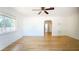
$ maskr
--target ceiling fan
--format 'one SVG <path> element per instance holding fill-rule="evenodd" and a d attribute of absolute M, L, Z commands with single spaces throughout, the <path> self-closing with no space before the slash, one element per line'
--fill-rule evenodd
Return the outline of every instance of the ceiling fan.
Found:
<path fill-rule="evenodd" d="M 39 13 L 37 14 L 41 14 L 43 11 L 45 14 L 49 14 L 48 10 L 54 10 L 54 7 L 48 7 L 50 8 L 42 7 L 41 8 L 41 9 Z"/>

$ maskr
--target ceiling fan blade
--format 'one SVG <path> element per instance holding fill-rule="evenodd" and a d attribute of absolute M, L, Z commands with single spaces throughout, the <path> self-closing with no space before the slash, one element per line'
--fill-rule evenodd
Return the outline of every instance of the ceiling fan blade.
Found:
<path fill-rule="evenodd" d="M 44 9 L 47 10 L 54 10 L 54 7 L 49 7 L 51 8 Z"/>
<path fill-rule="evenodd" d="M 43 11 L 47 14 L 50 14 L 46 11 Z"/>
<path fill-rule="evenodd" d="M 41 11 L 37 14 L 39 14 L 43 11 Z"/>

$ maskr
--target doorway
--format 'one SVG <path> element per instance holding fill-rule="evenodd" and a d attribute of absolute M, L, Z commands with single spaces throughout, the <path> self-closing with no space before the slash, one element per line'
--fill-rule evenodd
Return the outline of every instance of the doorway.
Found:
<path fill-rule="evenodd" d="M 48 20 L 44 21 L 44 36 L 46 40 L 51 40 L 52 36 L 52 21 L 51 20 Z"/>

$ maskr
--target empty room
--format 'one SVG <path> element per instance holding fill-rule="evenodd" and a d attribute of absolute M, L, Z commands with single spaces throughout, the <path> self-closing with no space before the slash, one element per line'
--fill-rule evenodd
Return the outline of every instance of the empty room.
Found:
<path fill-rule="evenodd" d="M 77 7 L 0 7 L 0 50 L 3 51 L 79 51 L 79 8 Z"/>

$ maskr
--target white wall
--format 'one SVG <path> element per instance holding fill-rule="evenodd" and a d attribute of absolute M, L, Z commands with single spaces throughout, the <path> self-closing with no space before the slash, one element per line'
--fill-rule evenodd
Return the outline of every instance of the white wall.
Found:
<path fill-rule="evenodd" d="M 64 25 L 63 20 L 65 20 L 65 18 L 61 17 L 49 16 L 45 15 L 47 16 L 41 15 L 43 16 L 38 15 L 36 16 L 31 16 L 24 18 L 23 22 L 23 26 L 24 36 L 43 36 L 44 32 L 44 21 L 47 20 L 52 20 L 53 24 L 52 29 L 53 35 L 64 35 L 63 29 L 64 31 Z"/>
<path fill-rule="evenodd" d="M 66 35 L 67 35 L 74 38 L 79 39 L 79 14 L 75 14 L 77 15 L 73 15 L 67 18 L 66 23 L 66 28 L 65 26 L 66 30 Z"/>
<path fill-rule="evenodd" d="M 12 17 L 16 19 L 17 24 L 16 27 L 16 32 L 11 32 L 3 34 L 0 35 L 0 50 L 4 49 L 6 47 L 12 43 L 13 42 L 14 42 L 18 39 L 22 37 L 22 21 L 20 16 L 16 14 L 18 12 L 14 12 L 16 11 L 11 8 L 10 9 L 8 8 L 0 8 L 0 14 L 5 15 Z M 16 16 L 17 17 L 15 17 L 15 16 Z"/>
<path fill-rule="evenodd" d="M 23 19 L 23 29 L 24 33 L 23 31 L 25 37 L 26 36 L 43 36 L 44 32 L 44 26 L 43 28 L 44 24 L 44 21 L 47 20 L 52 20 L 53 24 L 52 29 L 53 34 L 51 34 L 56 36 L 61 35 L 66 35 L 74 38 L 79 39 L 79 26 L 78 28 L 79 24 L 79 15 L 77 14 L 74 15 L 73 13 L 73 15 L 65 17 L 61 17 L 49 16 L 33 16 L 27 17 Z"/>

